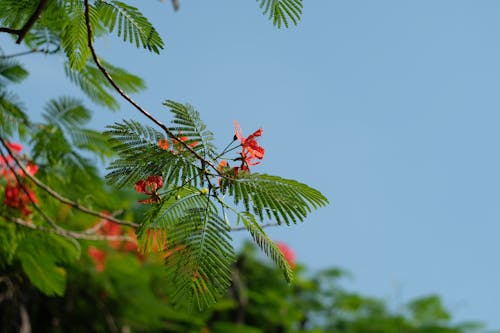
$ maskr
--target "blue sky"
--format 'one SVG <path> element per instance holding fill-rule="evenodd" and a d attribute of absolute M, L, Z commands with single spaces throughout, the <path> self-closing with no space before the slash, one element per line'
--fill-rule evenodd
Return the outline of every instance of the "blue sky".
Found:
<path fill-rule="evenodd" d="M 394 307 L 413 297 L 439 292 L 459 321 L 474 319 L 485 322 L 492 328 L 500 328 L 500 270 L 498 261 L 500 222 L 500 158 L 498 153 L 500 114 L 500 1 L 433 1 L 310 1 L 305 3 L 303 19 L 297 28 L 278 31 L 263 17 L 255 1 L 181 1 L 181 11 L 173 13 L 170 4 L 151 1 L 140 4 L 140 9 L 153 21 L 166 43 L 166 48 L 160 56 L 147 54 L 108 36 L 97 44 L 97 50 L 104 58 L 145 78 L 149 90 L 134 97 L 152 112 L 167 121 L 168 115 L 160 104 L 166 99 L 193 104 L 217 136 L 221 146 L 233 136 L 233 120 L 238 120 L 246 134 L 263 126 L 262 145 L 267 149 L 264 163 L 255 170 L 299 180 L 319 189 L 331 200 L 331 205 L 312 214 L 308 222 L 289 228 L 268 229 L 274 239 L 290 243 L 300 261 L 313 269 L 340 266 L 352 272 L 354 277 L 349 286 L 360 291 L 385 298 Z M 48 98 L 64 94 L 82 95 L 69 84 L 61 70 L 62 57 L 31 55 L 22 59 L 33 74 L 18 90 L 35 116 Z M 123 118 L 143 119 L 125 104 L 121 111 L 113 113 L 94 106 L 97 129 Z M 15 50 L 3 35 L 0 41 L 5 50 Z"/>

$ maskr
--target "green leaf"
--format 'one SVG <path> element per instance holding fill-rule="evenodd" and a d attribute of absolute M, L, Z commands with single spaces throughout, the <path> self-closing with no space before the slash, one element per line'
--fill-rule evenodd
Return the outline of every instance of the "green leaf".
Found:
<path fill-rule="evenodd" d="M 16 130 L 20 137 L 24 137 L 25 134 L 29 126 L 29 122 L 28 117 L 23 110 L 23 106 L 18 100 L 18 98 L 15 94 L 3 91 L 0 91 L 0 134 L 12 135 Z"/>
<path fill-rule="evenodd" d="M 177 152 L 163 149 L 158 146 L 158 141 L 164 137 L 161 133 L 150 127 L 142 125 L 135 121 L 124 121 L 124 124 L 117 123 L 109 127 L 106 135 L 110 136 L 113 147 L 119 158 L 111 163 L 107 170 L 111 171 L 105 176 L 108 182 L 120 188 L 129 185 L 153 175 L 162 175 L 166 184 L 173 185 L 189 184 L 194 185 L 198 184 L 198 180 L 199 168 L 193 163 L 195 162 L 192 155 L 186 152 Z"/>
<path fill-rule="evenodd" d="M 268 15 L 269 19 L 272 20 L 273 24 L 279 28 L 283 25 L 287 28 L 289 27 L 289 19 L 296 26 L 301 17 L 303 4 L 302 5 L 302 0 L 257 0 L 257 2 L 260 2 L 260 7 L 263 11 L 263 15 Z"/>
<path fill-rule="evenodd" d="M 214 138 L 213 133 L 207 130 L 205 124 L 201 121 L 199 113 L 189 104 L 184 105 L 173 101 L 168 100 L 164 102 L 165 106 L 169 107 L 174 116 L 173 120 L 170 122 L 174 125 L 170 128 L 177 137 L 185 137 L 188 139 L 184 143 L 192 145 L 194 150 L 202 154 L 205 158 L 215 155 L 215 148 L 212 143 Z"/>
<path fill-rule="evenodd" d="M 16 257 L 20 260 L 23 270 L 32 283 L 41 291 L 47 295 L 51 296 L 56 295 L 61 296 L 64 294 L 66 279 L 66 271 L 57 264 L 73 262 L 79 257 L 79 252 L 77 248 L 66 240 L 59 236 L 37 233 L 33 232 L 23 239 L 19 245 Z"/>
<path fill-rule="evenodd" d="M 319 191 L 297 181 L 264 174 L 259 174 L 242 173 L 237 179 L 225 179 L 224 184 L 228 186 L 229 194 L 234 197 L 235 204 L 242 202 L 248 212 L 250 209 L 262 220 L 266 217 L 270 219 L 274 219 L 278 224 L 284 223 L 288 224 L 303 221 L 312 210 L 326 205 L 328 201 Z"/>
<path fill-rule="evenodd" d="M 91 119 L 91 112 L 83 106 L 79 100 L 69 97 L 60 97 L 62 98 L 50 100 L 47 104 L 44 111 L 43 116 L 47 123 L 52 123 L 64 130 L 72 130 L 85 124 Z"/>
<path fill-rule="evenodd" d="M 276 244 L 276 243 L 271 240 L 264 231 L 255 218 L 254 215 L 248 212 L 242 212 L 238 214 L 238 222 L 241 221 L 244 225 L 251 235 L 254 241 L 265 254 L 272 259 L 272 260 L 282 271 L 284 275 L 287 282 L 291 282 L 293 278 L 293 271 L 285 257 L 281 251 Z"/>
<path fill-rule="evenodd" d="M 95 103 L 99 105 L 105 106 L 112 110 L 118 110 L 119 104 L 113 95 L 115 90 L 94 63 L 87 62 L 86 66 L 80 70 L 74 70 L 68 62 L 65 66 L 65 72 L 69 79 L 75 84 Z M 129 73 L 123 69 L 112 65 L 101 59 L 99 59 L 115 82 L 124 91 L 128 93 L 135 93 L 145 88 L 145 82 L 139 77 Z"/>
<path fill-rule="evenodd" d="M 84 7 L 82 2 L 77 2 L 67 7 L 69 16 L 65 21 L 65 25 L 61 35 L 61 44 L 68 58 L 71 69 L 82 70 L 85 66 L 91 54 L 91 52 L 88 46 L 88 37 L 86 24 Z M 98 26 L 98 16 L 94 7 L 89 4 L 89 13 L 90 25 L 95 32 Z"/>
<path fill-rule="evenodd" d="M 96 0 L 96 8 L 99 14 L 99 18 L 108 29 L 111 32 L 116 30 L 118 36 L 131 43 L 135 43 L 136 47 L 140 46 L 152 52 L 159 53 L 162 48 L 163 50 L 164 44 L 159 34 L 148 20 L 142 14 L 138 9 L 125 3 L 114 0 Z"/>
<path fill-rule="evenodd" d="M 66 276 L 66 271 L 62 268 L 55 265 L 51 257 L 44 252 L 40 252 L 35 258 L 34 253 L 32 253 L 21 251 L 18 255 L 19 261 L 20 259 L 24 271 L 34 286 L 38 288 L 40 291 L 49 296 L 62 296 L 65 290 Z"/>
<path fill-rule="evenodd" d="M 38 4 L 37 1 L 27 0 L 2 0 L 0 3 L 0 23 L 3 25 L 13 29 L 17 29 L 21 27 L 32 14 Z"/>
<path fill-rule="evenodd" d="M 14 257 L 18 244 L 18 239 L 15 227 L 12 222 L 4 222 L 4 220 L 0 220 L 0 270 L 11 263 Z"/>
<path fill-rule="evenodd" d="M 165 238 L 167 247 L 164 252 L 166 269 L 169 283 L 168 289 L 170 301 L 177 306 L 191 310 L 195 309 L 202 310 L 215 303 L 217 299 L 225 293 L 231 282 L 231 266 L 235 259 L 234 251 L 230 242 L 229 227 L 219 215 L 215 206 L 207 195 L 197 193 L 185 197 L 170 205 L 164 205 L 154 213 L 146 224 L 148 228 L 139 233 L 139 237 L 144 237 L 148 234 L 145 230 L 151 230 L 156 233 L 156 238 Z"/>
<path fill-rule="evenodd" d="M 17 61 L 6 59 L 0 59 L 0 87 L 4 85 L 6 82 L 19 83 L 27 77 L 28 73 Z"/>

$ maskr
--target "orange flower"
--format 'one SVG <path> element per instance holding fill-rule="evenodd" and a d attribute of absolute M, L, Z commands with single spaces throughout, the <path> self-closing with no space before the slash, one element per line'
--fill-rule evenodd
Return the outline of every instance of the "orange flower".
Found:
<path fill-rule="evenodd" d="M 189 140 L 190 139 L 186 136 L 180 136 L 179 139 L 180 141 L 185 142 Z M 190 143 L 189 142 L 188 146 L 193 147 L 193 148 L 199 144 L 199 142 L 195 141 L 194 141 Z M 178 150 L 182 150 L 182 147 L 183 146 L 179 145 Z M 183 133 L 181 132 L 178 134 L 180 135 Z M 177 141 L 179 140 L 173 139 Z M 181 149 L 179 149 L 180 147 Z"/>
<path fill-rule="evenodd" d="M 158 142 L 158 146 L 163 149 L 166 150 L 168 150 L 169 146 L 169 141 L 166 139 L 160 139 Z"/>
<path fill-rule="evenodd" d="M 242 165 L 251 166 L 259 164 L 263 157 L 266 150 L 257 143 L 256 138 L 262 136 L 263 131 L 261 127 L 256 131 L 245 138 L 242 134 L 242 130 L 238 123 L 234 120 L 235 135 L 237 139 L 241 142 L 242 150 L 241 154 L 242 160 Z"/>
<path fill-rule="evenodd" d="M 228 162 L 225 160 L 221 160 L 218 165 L 217 169 L 220 173 L 221 172 L 228 166 Z"/>

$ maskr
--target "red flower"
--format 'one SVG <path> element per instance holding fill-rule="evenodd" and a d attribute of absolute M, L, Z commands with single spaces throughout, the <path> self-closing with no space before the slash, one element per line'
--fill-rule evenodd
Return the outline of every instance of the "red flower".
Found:
<path fill-rule="evenodd" d="M 19 144 L 15 143 L 10 143 L 10 142 L 6 144 L 9 149 L 13 150 L 13 151 L 18 153 L 21 152 L 22 148 L 23 147 Z"/>
<path fill-rule="evenodd" d="M 157 193 L 157 190 L 163 186 L 163 180 L 161 176 L 149 176 L 146 180 L 142 180 L 138 181 L 135 185 L 136 191 L 140 193 L 144 193 L 152 197 L 151 198 L 138 201 L 141 203 L 155 203 L 160 201 L 160 198 Z"/>
<path fill-rule="evenodd" d="M 242 150 L 241 154 L 242 160 L 243 165 L 251 166 L 256 165 L 261 162 L 257 160 L 262 160 L 264 156 L 265 150 L 264 148 L 260 146 L 256 140 L 256 138 L 262 136 L 263 131 L 261 127 L 256 131 L 247 137 L 243 137 L 241 128 L 238 123 L 234 120 L 235 134 L 236 138 L 241 142 Z"/>
<path fill-rule="evenodd" d="M 96 271 L 100 272 L 104 271 L 105 267 L 105 257 L 106 255 L 104 251 L 96 248 L 92 246 L 89 246 L 87 250 L 88 255 L 89 255 L 94 263 Z"/>
<path fill-rule="evenodd" d="M 281 242 L 277 242 L 276 244 L 277 246 L 280 250 L 283 255 L 290 266 L 292 268 L 296 267 L 295 266 L 295 254 L 291 248 L 287 245 L 286 244 Z"/>

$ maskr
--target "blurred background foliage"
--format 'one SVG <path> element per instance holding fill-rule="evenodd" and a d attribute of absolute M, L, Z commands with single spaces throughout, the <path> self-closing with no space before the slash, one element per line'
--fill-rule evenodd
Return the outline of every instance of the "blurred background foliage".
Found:
<path fill-rule="evenodd" d="M 100 268 L 93 257 L 85 252 L 77 263 L 63 265 L 67 272 L 67 286 L 63 296 L 47 296 L 34 287 L 17 265 L 10 266 L 1 279 L 0 310 L 1 332 L 15 332 L 22 324 L 22 312 L 20 306 L 24 307 L 35 332 L 228 332 L 256 333 L 305 332 L 349 332 L 356 333 L 379 332 L 399 332 L 418 333 L 447 332 L 451 333 L 484 332 L 478 323 L 455 323 L 439 297 L 435 295 L 424 296 L 404 304 L 389 304 L 385 301 L 347 290 L 341 281 L 349 275 L 340 269 L 333 268 L 314 273 L 308 272 L 300 263 L 295 266 L 296 280 L 290 285 L 284 281 L 281 270 L 276 268 L 249 243 L 244 246 L 233 268 L 233 282 L 224 299 L 208 311 L 192 313 L 176 310 L 167 304 L 166 293 L 167 284 L 161 256 L 153 254 L 146 259 L 133 252 L 114 248 L 109 244 L 101 248 L 105 253 L 104 267 Z"/>

